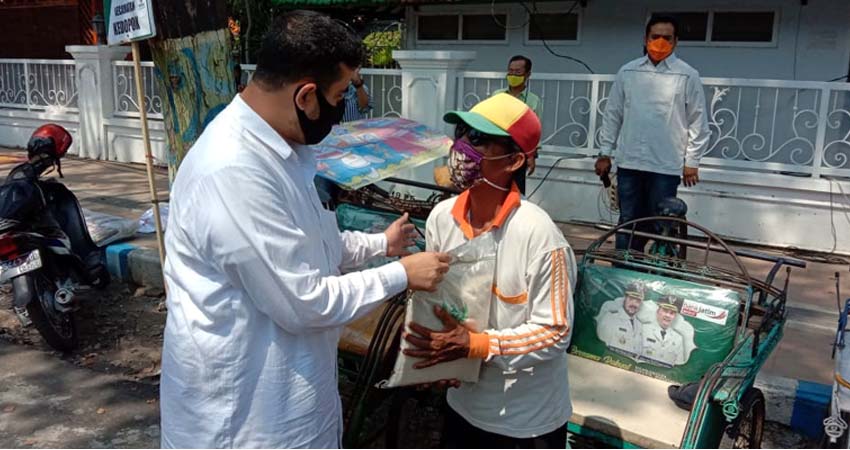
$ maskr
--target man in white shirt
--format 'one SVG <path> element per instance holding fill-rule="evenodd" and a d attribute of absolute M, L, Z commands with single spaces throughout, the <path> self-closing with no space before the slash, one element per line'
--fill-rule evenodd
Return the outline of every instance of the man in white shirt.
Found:
<path fill-rule="evenodd" d="M 612 349 L 616 349 L 635 359 L 640 355 L 642 344 L 642 322 L 636 317 L 645 299 L 645 288 L 642 283 L 634 282 L 627 287 L 624 293 L 622 306 L 614 311 L 602 311 L 597 324 L 597 337 Z"/>
<path fill-rule="evenodd" d="M 404 338 L 419 349 L 404 350 L 407 355 L 424 359 L 413 366 L 420 368 L 462 358 L 480 359 L 483 363 L 477 383 L 465 383 L 447 393 L 449 408 L 444 435 L 446 448 L 566 448 L 566 423 L 572 414 L 567 371 L 567 349 L 572 331 L 573 309 L 572 293 L 576 275 L 574 255 L 563 235 L 544 210 L 522 199 L 515 180 L 527 157 L 534 152 L 539 142 L 541 130 L 539 119 L 525 103 L 507 94 L 499 94 L 481 102 L 468 112 L 450 112 L 443 119 L 456 126 L 455 142 L 450 153 L 451 178 L 462 193 L 437 205 L 429 216 L 426 227 L 426 245 L 429 250 L 447 251 L 486 233 L 493 233 L 497 243 L 496 268 L 493 280 L 490 317 L 484 333 L 471 332 L 442 309 L 434 310 L 446 327 L 442 330 L 432 330 L 412 323 Z"/>
<path fill-rule="evenodd" d="M 625 65 L 619 70 L 607 101 L 601 132 L 600 154 L 595 169 L 599 176 L 610 172 L 612 153 L 617 163 L 617 182 L 621 223 L 644 217 L 655 215 L 658 203 L 665 198 L 676 196 L 678 186 L 683 179 L 685 186 L 693 186 L 699 181 L 698 172 L 699 160 L 710 138 L 704 92 L 698 72 L 676 56 L 673 52 L 678 41 L 677 25 L 674 18 L 654 17 L 647 23 L 645 37 L 646 55 Z M 616 237 L 616 249 L 625 250 L 631 236 L 621 234 Z M 647 239 L 634 237 L 631 244 L 631 250 L 643 251 Z"/>
<path fill-rule="evenodd" d="M 644 331 L 641 358 L 655 364 L 669 367 L 685 364 L 686 360 L 683 336 L 671 327 L 683 304 L 683 300 L 675 295 L 665 295 L 657 301 L 656 320 L 646 325 Z"/>
<path fill-rule="evenodd" d="M 378 255 L 404 255 L 415 234 L 405 215 L 382 234 L 339 233 L 334 214 L 322 208 L 313 182 L 316 164 L 310 145 L 320 142 L 340 119 L 345 105 L 342 98 L 364 54 L 360 42 L 343 27 L 326 16 L 313 12 L 293 11 L 275 20 L 263 41 L 252 81 L 207 127 L 181 165 L 173 187 L 166 246 L 168 255 L 164 270 L 168 293 L 161 380 L 162 447 L 339 448 L 343 418 L 337 384 L 337 346 L 342 326 L 376 309 L 384 300 L 407 289 L 434 290 L 448 268 L 448 255 L 422 252 L 378 268 L 341 274 Z"/>

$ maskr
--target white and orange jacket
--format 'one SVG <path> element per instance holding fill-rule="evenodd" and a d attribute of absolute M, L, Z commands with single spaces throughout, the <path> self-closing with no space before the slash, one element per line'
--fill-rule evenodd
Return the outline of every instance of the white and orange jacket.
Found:
<path fill-rule="evenodd" d="M 485 332 L 471 334 L 470 358 L 482 358 L 484 362 L 478 383 L 465 383 L 458 389 L 449 389 L 448 404 L 460 415 L 473 425 L 486 431 L 518 438 L 535 437 L 553 431 L 567 422 L 572 412 L 567 374 L 567 348 L 571 338 L 573 311 L 573 288 L 576 276 L 575 258 L 569 244 L 547 213 L 534 204 L 522 200 L 515 185 L 501 208 L 489 232 L 494 234 L 498 246 L 489 323 Z M 428 219 L 426 229 L 427 250 L 448 251 L 473 238 L 473 230 L 468 221 L 469 191 L 444 201 L 435 207 Z"/>

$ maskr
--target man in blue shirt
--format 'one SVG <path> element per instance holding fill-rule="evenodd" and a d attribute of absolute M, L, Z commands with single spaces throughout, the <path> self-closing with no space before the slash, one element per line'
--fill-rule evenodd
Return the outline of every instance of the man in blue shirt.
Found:
<path fill-rule="evenodd" d="M 344 96 L 346 101 L 346 105 L 344 115 L 342 121 L 345 122 L 353 121 L 367 118 L 369 113 L 372 109 L 371 97 L 365 82 L 360 75 L 359 69 L 354 74 L 350 85 Z"/>

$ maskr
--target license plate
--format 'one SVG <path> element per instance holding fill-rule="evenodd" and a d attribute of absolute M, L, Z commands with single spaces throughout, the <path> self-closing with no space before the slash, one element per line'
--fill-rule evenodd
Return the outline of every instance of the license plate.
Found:
<path fill-rule="evenodd" d="M 5 282 L 20 275 L 34 271 L 42 267 L 42 262 L 39 251 L 35 249 L 35 251 L 11 261 L 4 261 L 0 262 L 0 282 Z"/>

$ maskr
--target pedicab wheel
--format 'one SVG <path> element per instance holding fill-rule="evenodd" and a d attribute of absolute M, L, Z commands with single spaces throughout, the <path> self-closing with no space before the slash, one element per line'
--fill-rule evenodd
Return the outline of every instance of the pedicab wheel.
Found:
<path fill-rule="evenodd" d="M 737 419 L 727 426 L 719 448 L 746 449 L 750 449 L 761 448 L 762 439 L 764 431 L 765 411 L 765 401 L 763 393 L 758 389 L 754 388 L 750 388 L 741 400 L 741 414 Z"/>
<path fill-rule="evenodd" d="M 429 389 L 418 391 L 414 388 L 401 388 L 393 397 L 389 413 L 389 421 L 386 434 L 386 447 L 403 449 L 410 448 L 441 448 L 446 404 L 445 403 L 445 393 L 435 392 Z"/>

